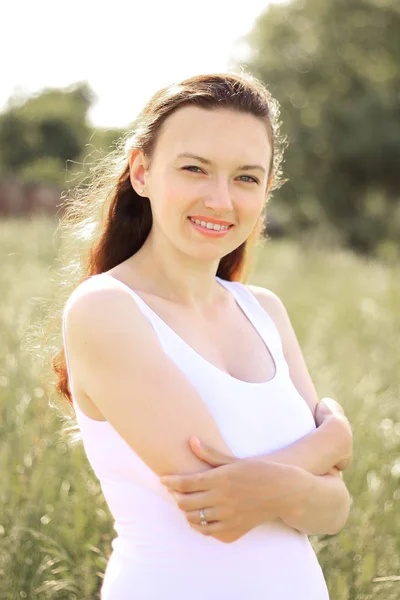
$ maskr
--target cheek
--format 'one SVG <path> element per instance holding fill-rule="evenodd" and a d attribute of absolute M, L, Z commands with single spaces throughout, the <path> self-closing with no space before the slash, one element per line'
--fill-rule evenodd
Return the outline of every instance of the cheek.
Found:
<path fill-rule="evenodd" d="M 160 181 L 155 190 L 153 188 L 152 205 L 153 217 L 161 223 L 170 222 L 179 217 L 180 213 L 183 209 L 182 204 L 183 204 L 184 194 L 181 188 L 177 183 L 170 180 Z"/>
<path fill-rule="evenodd" d="M 161 191 L 163 200 L 162 202 L 164 211 L 167 211 L 173 208 L 178 209 L 184 209 L 185 205 L 189 204 L 194 194 L 193 186 L 188 186 L 182 179 L 171 177 L 164 181 Z M 171 212 L 169 212 L 167 216 L 171 217 Z"/>
<path fill-rule="evenodd" d="M 264 198 L 249 194 L 241 198 L 237 204 L 237 210 L 242 220 L 250 222 L 256 222 L 259 216 L 262 211 L 264 204 Z"/>

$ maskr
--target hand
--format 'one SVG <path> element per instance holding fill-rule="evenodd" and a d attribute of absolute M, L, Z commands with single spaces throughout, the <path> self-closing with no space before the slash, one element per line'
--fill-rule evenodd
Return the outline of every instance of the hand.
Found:
<path fill-rule="evenodd" d="M 335 466 L 338 470 L 342 471 L 349 467 L 352 461 L 353 453 L 353 438 L 351 426 L 345 415 L 343 408 L 338 402 L 331 398 L 325 397 L 320 400 L 317 405 L 315 411 L 315 421 L 318 428 L 325 419 L 335 419 L 338 426 L 338 435 L 343 436 L 344 442 L 344 446 L 346 449 L 344 456 Z"/>
<path fill-rule="evenodd" d="M 325 397 L 320 400 L 317 404 L 315 410 L 315 421 L 318 428 L 325 419 L 334 416 L 341 418 L 346 418 L 342 406 L 338 402 L 331 398 Z"/>
<path fill-rule="evenodd" d="M 204 472 L 182 475 L 167 475 L 160 478 L 161 483 L 172 492 L 180 509 L 184 511 L 190 526 L 204 535 L 210 535 L 226 543 L 235 541 L 257 526 L 269 520 L 278 518 L 284 507 L 294 502 L 292 467 L 275 463 L 265 463 L 254 457 L 243 459 L 230 456 L 204 444 L 196 442 L 196 438 L 190 438 L 190 447 L 196 456 L 215 468 Z M 209 525 L 201 525 L 199 512 L 202 507 Z"/>

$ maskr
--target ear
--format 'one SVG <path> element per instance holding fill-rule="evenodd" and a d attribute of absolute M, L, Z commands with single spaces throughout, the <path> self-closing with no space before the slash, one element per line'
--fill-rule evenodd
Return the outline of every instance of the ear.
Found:
<path fill-rule="evenodd" d="M 147 170 L 147 162 L 145 157 L 142 151 L 138 149 L 133 149 L 130 156 L 129 160 L 130 178 L 131 184 L 137 194 L 141 195 L 145 195 L 146 176 Z M 141 189 L 144 192 L 140 192 Z"/>

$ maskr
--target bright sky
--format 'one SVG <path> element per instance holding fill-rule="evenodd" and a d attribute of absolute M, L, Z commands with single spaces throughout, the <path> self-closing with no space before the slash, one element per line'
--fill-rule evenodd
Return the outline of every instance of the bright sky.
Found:
<path fill-rule="evenodd" d="M 197 2 L 186 0 L 114 0 L 102 3 L 98 0 L 70 0 L 63 2 L 52 0 L 18 0 L 14 2 L 4 2 L 0 11 L 1 28 L 0 53 L 2 60 L 0 83 L 0 111 L 4 110 L 10 95 L 30 95 L 48 87 L 62 88 L 81 80 L 87 80 L 97 97 L 89 116 L 92 125 L 106 127 L 123 127 L 131 123 L 149 96 L 159 88 L 172 82 L 195 74 L 229 69 L 229 60 L 234 57 L 243 57 L 244 45 L 239 39 L 250 30 L 256 17 L 274 0 L 201 0 Z"/>

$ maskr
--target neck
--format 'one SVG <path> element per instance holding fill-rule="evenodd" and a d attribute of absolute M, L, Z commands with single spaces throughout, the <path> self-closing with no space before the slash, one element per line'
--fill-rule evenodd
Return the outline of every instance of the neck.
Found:
<path fill-rule="evenodd" d="M 214 303 L 221 293 L 220 287 L 215 279 L 216 273 L 218 268 L 219 260 L 197 259 L 181 252 L 174 246 L 161 239 L 161 234 L 155 238 L 151 231 L 142 248 L 128 261 L 137 273 L 142 273 L 149 285 L 148 291 L 190 309 L 202 309 Z"/>

